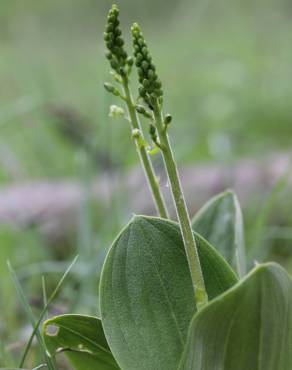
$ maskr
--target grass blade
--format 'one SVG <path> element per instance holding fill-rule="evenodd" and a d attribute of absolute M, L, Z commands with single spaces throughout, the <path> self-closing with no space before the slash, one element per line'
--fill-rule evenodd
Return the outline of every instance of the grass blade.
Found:
<path fill-rule="evenodd" d="M 19 368 L 23 368 L 24 362 L 32 341 L 32 338 L 36 335 L 40 348 L 42 348 L 44 356 L 44 358 L 46 361 L 49 369 L 51 370 L 55 370 L 56 369 L 52 366 L 54 365 L 50 366 L 51 365 L 51 361 L 49 357 L 47 356 L 46 351 L 45 345 L 43 341 L 42 337 L 38 329 L 39 325 L 38 324 L 35 320 L 33 313 L 29 304 L 26 298 L 19 281 L 16 274 L 9 261 L 6 263 L 8 264 L 8 268 L 20 301 L 23 308 L 32 325 L 34 335 L 31 335 L 28 344 L 30 344 L 26 346 L 25 355 L 23 356 L 19 365 Z"/>
<path fill-rule="evenodd" d="M 30 320 L 33 327 L 33 330 L 25 349 L 18 368 L 22 368 L 27 355 L 32 343 L 34 336 L 36 336 L 40 346 L 43 349 L 45 358 L 47 363 L 48 370 L 57 370 L 51 358 L 47 355 L 45 346 L 42 339 L 41 335 L 38 329 L 47 311 L 48 307 L 53 300 L 57 294 L 64 281 L 79 257 L 77 255 L 69 266 L 61 278 L 53 292 L 47 301 L 37 321 L 36 322 L 32 311 L 29 305 L 19 282 L 17 276 L 10 263 L 8 261 L 8 267 L 20 300 L 23 307 L 27 315 Z"/>

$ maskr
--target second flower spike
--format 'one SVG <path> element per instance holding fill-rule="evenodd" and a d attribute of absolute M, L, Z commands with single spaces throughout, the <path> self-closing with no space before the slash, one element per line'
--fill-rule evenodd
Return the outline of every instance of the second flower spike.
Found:
<path fill-rule="evenodd" d="M 137 67 L 138 77 L 140 85 L 139 94 L 149 106 L 150 102 L 151 97 L 159 98 L 163 96 L 163 93 L 161 81 L 159 80 L 156 72 L 156 68 L 153 62 L 146 43 L 142 33 L 138 24 L 136 22 L 132 27 L 133 45 L 134 49 L 135 63 Z"/>

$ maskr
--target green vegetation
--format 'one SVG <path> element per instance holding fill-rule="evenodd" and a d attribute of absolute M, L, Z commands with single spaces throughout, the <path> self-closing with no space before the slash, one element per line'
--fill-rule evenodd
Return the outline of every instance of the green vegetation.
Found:
<path fill-rule="evenodd" d="M 38 181 L 76 180 L 81 183 L 83 194 L 80 208 L 73 227 L 58 239 L 47 225 L 34 224 L 40 215 L 27 224 L 0 221 L 0 313 L 0 367 L 15 368 L 24 363 L 27 369 L 46 363 L 50 369 L 67 368 L 67 356 L 76 369 L 96 368 L 135 370 L 142 360 L 145 369 L 214 369 L 208 352 L 218 348 L 216 361 L 225 361 L 225 369 L 233 369 L 240 332 L 243 343 L 249 343 L 248 362 L 240 358 L 242 369 L 251 368 L 258 355 L 263 369 L 290 370 L 291 353 L 278 343 L 291 344 L 291 317 L 287 314 L 291 295 L 291 280 L 283 269 L 274 263 L 261 264 L 246 275 L 254 266 L 254 261 L 278 260 L 291 274 L 292 266 L 290 196 L 287 177 L 280 179 L 271 195 L 262 188 L 245 203 L 246 249 L 241 212 L 236 195 L 228 191 L 211 200 L 193 219 L 192 228 L 201 235 L 190 233 L 188 213 L 184 204 L 178 205 L 182 195 L 172 149 L 180 168 L 200 162 L 215 161 L 235 165 L 241 157 L 264 157 L 272 151 L 289 151 L 291 132 L 291 27 L 292 7 L 285 1 L 258 1 L 248 4 L 243 1 L 204 2 L 180 1 L 152 1 L 143 2 L 126 0 L 120 3 L 122 28 L 136 20 L 142 25 L 163 82 L 163 89 L 148 53 L 140 61 L 140 48 L 134 55 L 135 63 L 127 56 L 131 54 L 129 29 L 120 43 L 120 50 L 109 48 L 112 54 L 119 53 L 123 58 L 112 66 L 116 81 L 106 87 L 113 95 L 103 89 L 102 82 L 108 79 L 108 66 L 104 57 L 103 31 L 105 15 L 110 5 L 108 1 L 76 0 L 44 3 L 28 0 L 24 5 L 15 0 L 0 4 L 1 55 L 0 65 L 0 126 L 0 180 L 3 187 Z M 141 216 L 133 218 L 113 244 L 104 265 L 101 286 L 101 311 L 105 336 L 97 313 L 99 280 L 107 249 L 135 209 L 129 209 L 122 178 L 137 162 L 133 138 L 144 166 L 158 212 L 164 218 L 169 218 L 163 196 L 165 186 L 158 181 L 162 161 L 158 152 L 164 155 L 180 223 Z M 91 180 L 97 180 L 116 174 L 118 187 L 114 184 L 108 206 L 91 201 Z M 269 296 L 263 282 L 268 283 L 275 298 L 265 315 L 271 319 L 263 322 L 262 330 L 273 334 L 264 348 L 251 333 Z M 124 110 L 114 105 L 119 97 L 128 109 L 133 132 L 129 133 Z M 232 316 L 235 329 L 228 332 L 220 331 L 225 319 Z M 168 285 L 157 286 L 154 260 Z M 64 284 L 62 276 L 77 253 L 79 257 Z M 221 335 L 220 342 L 209 342 L 215 324 Z M 203 363 L 196 362 L 193 348 L 207 348 L 200 354 Z M 143 246 L 143 265 L 135 247 L 137 238 Z M 53 317 L 45 323 L 42 340 L 39 324 L 44 315 Z M 253 312 L 244 328 L 241 323 L 247 309 Z M 192 286 L 201 288 L 203 293 L 194 301 Z M 153 340 L 156 331 L 165 333 L 162 343 Z M 113 309 L 115 302 L 124 302 L 120 315 Z M 198 252 L 192 257 L 183 251 L 189 239 L 189 250 Z M 141 326 L 147 328 L 143 342 L 137 328 Z M 230 349 L 229 356 L 222 358 L 221 346 Z M 128 337 L 130 346 L 125 349 L 121 333 Z M 138 318 L 132 325 L 128 318 L 130 311 Z M 167 301 L 175 309 L 171 315 L 165 308 Z M 130 266 L 124 266 L 125 254 L 131 256 Z M 238 315 L 233 317 L 235 304 L 240 300 Z M 189 266 L 194 267 L 193 284 L 189 276 Z M 197 312 L 196 307 L 200 298 L 205 306 Z M 31 331 L 36 333 L 38 343 L 32 341 Z M 187 227 L 183 241 L 179 232 Z M 157 320 L 150 325 L 152 311 Z M 280 305 L 283 314 L 274 315 Z M 57 364 L 44 350 L 45 345 Z M 216 311 L 223 319 L 216 320 Z M 168 131 L 172 138 L 169 148 Z M 126 282 L 120 277 L 131 276 Z M 209 299 L 206 306 L 205 288 Z M 278 355 L 282 362 L 274 363 Z M 276 315 L 277 325 L 272 324 Z"/>

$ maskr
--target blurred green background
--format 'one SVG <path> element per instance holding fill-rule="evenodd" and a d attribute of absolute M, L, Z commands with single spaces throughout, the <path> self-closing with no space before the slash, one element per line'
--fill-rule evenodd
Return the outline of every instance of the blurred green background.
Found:
<path fill-rule="evenodd" d="M 64 270 L 78 252 L 80 257 L 67 284 L 62 289 L 53 312 L 79 311 L 96 314 L 98 283 L 98 275 L 105 251 L 118 230 L 127 220 L 124 203 L 118 193 L 113 196 L 113 210 L 100 208 L 98 204 L 92 204 L 86 197 L 87 184 L 93 176 L 103 177 L 105 172 L 113 170 L 122 173 L 138 163 L 125 122 L 116 122 L 108 117 L 109 106 L 116 102 L 103 91 L 103 82 L 109 79 L 109 68 L 105 59 L 102 34 L 107 12 L 112 2 L 103 0 L 24 0 L 2 0 L 0 7 L 0 186 L 50 179 L 81 179 L 85 190 L 77 227 L 67 240 L 56 245 L 43 238 L 39 230 L 34 225 L 16 229 L 6 225 L 0 225 L 0 343 L 0 366 L 15 366 L 20 352 L 30 330 L 19 303 L 6 267 L 6 259 L 10 260 L 17 272 L 33 308 L 38 312 L 42 304 L 41 275 L 45 275 L 49 293 Z M 263 158 L 271 152 L 288 151 L 291 145 L 292 124 L 292 3 L 288 0 L 146 0 L 124 0 L 118 2 L 125 37 L 129 36 L 129 25 L 136 20 L 143 27 L 164 85 L 166 109 L 175 116 L 172 131 L 174 150 L 180 166 L 193 165 L 197 162 L 223 160 L 235 162 L 246 157 Z M 278 223 L 285 227 L 285 237 L 280 233 L 280 241 L 268 256 L 285 262 L 285 266 L 291 266 L 291 218 L 288 205 L 289 193 L 284 193 L 276 198 L 278 218 L 274 215 L 274 207 L 263 204 L 263 210 L 246 209 L 247 232 L 254 225 L 257 211 L 261 217 L 253 232 L 261 230 L 261 224 Z M 37 350 L 30 358 L 32 367 L 37 357 Z"/>

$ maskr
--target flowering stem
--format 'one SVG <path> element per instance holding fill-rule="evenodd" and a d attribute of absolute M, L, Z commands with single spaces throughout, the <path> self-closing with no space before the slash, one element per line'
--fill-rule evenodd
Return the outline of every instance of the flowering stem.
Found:
<path fill-rule="evenodd" d="M 141 128 L 140 122 L 138 118 L 130 89 L 127 77 L 123 77 L 122 83 L 126 100 L 126 103 L 131 123 L 132 129 L 135 130 L 139 130 L 139 138 L 135 139 L 137 151 L 139 155 L 145 175 L 147 179 L 152 195 L 154 201 L 159 215 L 163 218 L 169 218 L 168 212 L 165 203 L 164 199 L 161 193 L 160 188 L 159 181 L 154 172 L 154 169 L 146 149 L 143 143 L 143 134 Z"/>
<path fill-rule="evenodd" d="M 208 299 L 199 258 L 196 244 L 185 200 L 180 181 L 176 164 L 168 137 L 167 130 L 163 121 L 161 109 L 158 99 L 153 99 L 153 113 L 154 117 L 161 149 L 168 176 L 169 182 L 171 187 L 173 199 L 174 201 L 184 243 L 190 271 L 195 293 L 196 301 L 198 309 L 207 303 Z"/>

